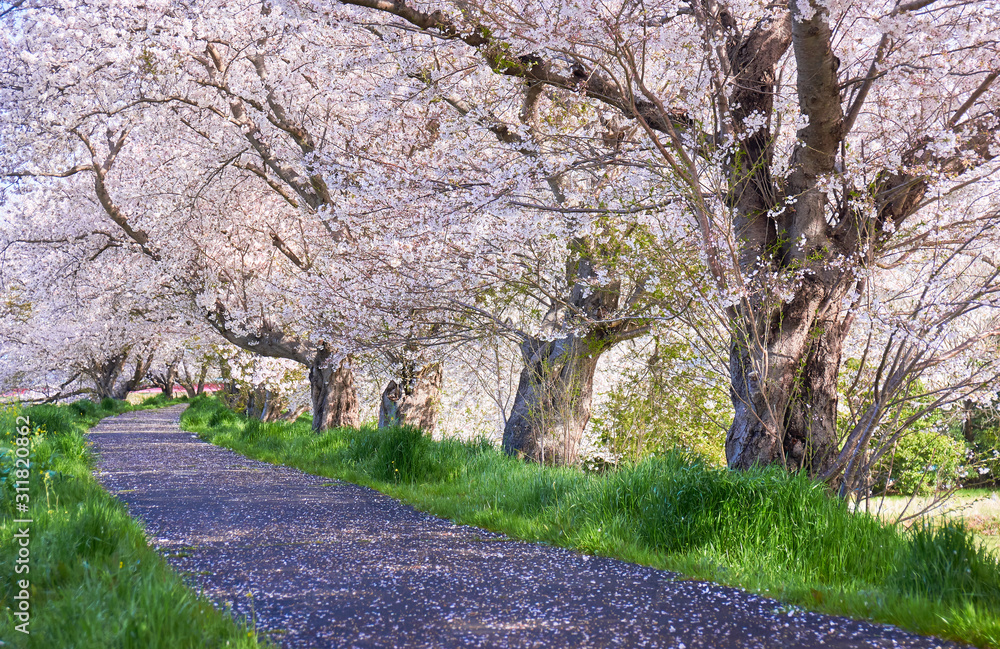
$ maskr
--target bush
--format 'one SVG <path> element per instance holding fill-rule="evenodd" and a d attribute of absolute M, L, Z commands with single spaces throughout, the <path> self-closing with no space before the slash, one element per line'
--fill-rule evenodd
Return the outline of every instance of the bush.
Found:
<path fill-rule="evenodd" d="M 973 464 L 970 472 L 975 471 L 968 481 L 973 486 L 982 486 L 997 485 L 1000 480 L 1000 424 L 994 420 L 974 429 Z"/>
<path fill-rule="evenodd" d="M 888 453 L 881 459 L 875 470 L 875 483 L 886 492 L 906 495 L 919 494 L 928 494 L 957 483 L 959 476 L 959 470 L 966 457 L 966 447 L 963 443 L 942 433 L 927 430 L 913 432 L 903 435 L 897 443 L 895 450 Z"/>
<path fill-rule="evenodd" d="M 607 394 L 592 418 L 599 444 L 617 460 L 636 462 L 655 453 L 678 450 L 698 455 L 711 465 L 725 466 L 724 433 L 717 422 L 729 420 L 732 413 L 728 393 L 717 385 L 708 385 L 691 369 L 690 355 L 685 344 L 659 345 L 645 368 L 626 370 L 622 378 Z M 605 458 L 593 458 L 588 467 L 600 471 L 611 467 Z"/>

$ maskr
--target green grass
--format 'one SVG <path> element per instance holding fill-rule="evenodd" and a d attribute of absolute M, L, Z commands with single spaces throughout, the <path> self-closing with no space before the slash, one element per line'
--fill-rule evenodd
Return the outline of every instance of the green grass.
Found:
<path fill-rule="evenodd" d="M 1000 492 L 984 489 L 961 489 L 938 501 L 932 496 L 887 496 L 883 501 L 876 497 L 870 504 L 870 511 L 879 515 L 886 520 L 897 520 L 901 514 L 915 516 L 927 508 L 931 508 L 918 517 L 920 521 L 937 522 L 949 520 L 960 520 L 975 536 L 976 542 L 984 546 L 995 556 L 1000 557 Z"/>
<path fill-rule="evenodd" d="M 108 399 L 99 404 L 82 401 L 66 406 L 41 405 L 23 409 L 13 405 L 0 409 L 0 489 L 3 495 L 0 517 L 0 632 L 3 646 L 50 648 L 55 647 L 94 648 L 175 649 L 193 647 L 263 647 L 253 632 L 218 610 L 205 598 L 196 594 L 159 554 L 147 546 L 142 526 L 130 517 L 121 503 L 106 493 L 91 476 L 92 458 L 84 432 L 103 417 L 129 410 L 168 405 L 161 396 L 136 407 Z M 28 417 L 33 428 L 30 479 L 30 512 L 15 512 L 14 469 L 15 428 L 25 423 L 18 416 Z M 30 518 L 30 573 L 14 574 L 17 549 L 14 536 L 20 526 L 13 520 Z M 30 580 L 30 636 L 17 631 L 12 609 L 17 607 L 20 579 Z"/>
<path fill-rule="evenodd" d="M 434 441 L 414 429 L 340 429 L 313 435 L 306 417 L 293 424 L 250 422 L 230 412 L 218 400 L 198 397 L 182 417 L 182 425 L 214 443 L 266 461 L 294 466 L 308 472 L 370 486 L 437 515 L 526 539 L 624 559 L 756 591 L 804 608 L 895 624 L 917 633 L 932 634 L 985 646 L 1000 646 L 1000 568 L 995 557 L 982 549 L 959 521 L 907 530 L 855 513 L 804 476 L 790 476 L 774 469 L 737 473 L 710 467 L 679 455 L 660 456 L 598 476 L 570 468 L 541 467 L 504 456 L 487 442 Z"/>

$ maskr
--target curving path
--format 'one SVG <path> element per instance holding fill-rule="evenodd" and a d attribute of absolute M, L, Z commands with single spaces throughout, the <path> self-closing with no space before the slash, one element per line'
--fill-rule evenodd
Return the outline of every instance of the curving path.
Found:
<path fill-rule="evenodd" d="M 892 627 L 786 609 L 776 601 L 709 583 L 677 580 L 673 574 L 628 563 L 523 542 L 421 513 L 373 490 L 253 460 L 203 442 L 178 427 L 182 406 L 130 413 L 104 420 L 90 433 L 100 457 L 97 479 L 145 523 L 152 542 L 213 599 L 254 620 L 283 647 L 670 647 L 679 648 L 956 647 L 936 639 L 913 635 Z"/>

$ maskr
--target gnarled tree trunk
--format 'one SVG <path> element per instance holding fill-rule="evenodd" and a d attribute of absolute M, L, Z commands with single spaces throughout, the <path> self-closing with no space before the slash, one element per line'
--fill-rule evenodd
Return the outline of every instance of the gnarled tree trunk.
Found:
<path fill-rule="evenodd" d="M 209 363 L 203 363 L 200 368 L 199 373 L 196 377 L 192 377 L 189 372 L 186 364 L 182 364 L 183 374 L 183 378 L 178 377 L 178 381 L 185 391 L 188 397 L 192 399 L 197 396 L 204 393 L 205 383 L 209 367 Z"/>
<path fill-rule="evenodd" d="M 163 373 L 150 373 L 149 377 L 152 383 L 161 389 L 161 393 L 169 399 L 173 399 L 174 387 L 178 377 L 177 368 L 177 363 L 176 361 L 167 365 Z"/>
<path fill-rule="evenodd" d="M 282 414 L 288 406 L 287 400 L 261 386 L 251 391 L 247 398 L 247 404 L 245 408 L 245 415 L 250 418 L 258 419 L 263 422 L 271 422 L 282 419 Z"/>
<path fill-rule="evenodd" d="M 111 396 L 118 400 L 125 400 L 130 392 L 137 389 L 147 374 L 152 364 L 154 354 L 151 351 L 146 358 L 138 357 L 135 362 L 135 366 L 132 376 L 121 382 L 116 383 L 112 391 Z"/>
<path fill-rule="evenodd" d="M 90 377 L 94 384 L 97 399 L 114 398 L 116 385 L 127 360 L 127 352 L 113 356 L 103 362 L 93 361 L 90 366 L 83 370 L 84 374 Z"/>
<path fill-rule="evenodd" d="M 346 427 L 357 427 L 359 423 L 359 410 L 357 394 L 354 382 L 353 370 L 350 358 L 344 358 L 338 365 L 333 366 L 328 363 L 331 355 L 322 349 L 316 355 L 309 369 L 313 420 L 312 428 L 314 432 L 320 432 L 329 428 Z"/>
<path fill-rule="evenodd" d="M 127 349 L 101 362 L 92 360 L 91 365 L 80 370 L 94 382 L 96 395 L 99 399 L 108 398 L 123 400 L 127 397 L 128 393 L 137 388 L 147 373 L 152 363 L 153 357 L 151 352 L 145 359 L 140 356 L 136 360 L 132 375 L 123 381 L 121 377 L 131 352 Z"/>
<path fill-rule="evenodd" d="M 525 366 L 521 373 L 513 407 L 504 429 L 502 445 L 507 453 L 545 464 L 573 464 L 578 461 L 580 443 L 591 414 L 594 375 L 600 356 L 614 345 L 648 331 L 648 326 L 625 318 L 613 324 L 607 323 L 619 309 L 621 285 L 619 281 L 601 281 L 603 260 L 607 252 L 588 238 L 580 237 L 571 242 L 566 268 L 567 283 L 571 288 L 566 303 L 571 309 L 553 302 L 542 324 L 550 332 L 570 331 L 549 339 L 527 338 L 520 347 Z M 576 331 L 566 326 L 574 320 L 578 321 Z"/>
<path fill-rule="evenodd" d="M 443 381 L 443 371 L 440 363 L 429 363 L 416 372 L 414 363 L 408 362 L 403 365 L 400 381 L 391 380 L 382 394 L 379 412 L 379 428 L 396 425 L 409 425 L 418 427 L 427 432 L 433 432 L 436 426 L 439 410 L 441 389 Z"/>
<path fill-rule="evenodd" d="M 778 304 L 771 309 L 758 308 L 754 314 L 743 314 L 744 329 L 731 341 L 730 355 L 731 393 L 735 415 L 726 439 L 726 452 L 730 468 L 746 469 L 756 465 L 779 464 L 789 470 L 807 469 L 812 475 L 822 474 L 837 454 L 837 375 L 848 325 L 840 312 L 840 305 L 851 283 L 851 277 L 824 275 L 821 270 L 807 279 L 791 302 Z M 747 323 L 763 321 L 754 331 Z"/>
<path fill-rule="evenodd" d="M 530 340 L 521 345 L 525 366 L 521 373 L 514 404 L 503 433 L 503 449 L 508 453 L 546 464 L 572 464 L 578 461 L 580 441 L 591 414 L 594 375 L 600 355 L 606 348 L 599 336 L 591 335 L 582 337 L 571 335 L 552 341 Z"/>

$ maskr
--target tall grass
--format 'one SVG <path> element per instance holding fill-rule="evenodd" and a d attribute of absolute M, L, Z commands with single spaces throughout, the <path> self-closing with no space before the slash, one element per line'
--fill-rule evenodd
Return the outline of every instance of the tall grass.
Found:
<path fill-rule="evenodd" d="M 625 559 L 770 594 L 787 603 L 812 609 L 893 623 L 916 632 L 934 634 L 986 646 L 1000 646 L 1000 566 L 960 525 L 908 530 L 850 510 L 805 476 L 791 476 L 771 468 L 738 473 L 708 466 L 678 454 L 657 457 L 599 475 L 568 468 L 539 467 L 505 456 L 487 442 L 433 441 L 415 429 L 337 429 L 314 435 L 307 421 L 265 424 L 235 416 L 214 399 L 198 398 L 182 417 L 182 426 L 213 442 L 266 461 L 291 465 L 312 473 L 369 485 L 438 515 L 527 539 Z"/>
<path fill-rule="evenodd" d="M 32 648 L 73 647 L 78 649 L 212 647 L 259 647 L 255 634 L 216 609 L 205 598 L 198 595 L 146 543 L 143 530 L 118 501 L 107 494 L 91 476 L 92 460 L 84 432 L 101 418 L 135 408 L 119 401 L 105 400 L 98 404 L 83 400 L 67 406 L 40 405 L 24 409 L 11 405 L 0 411 L 0 561 L 0 637 L 5 646 Z M 30 419 L 33 434 L 30 483 L 30 512 L 15 514 L 12 449 L 18 414 Z M 15 630 L 16 621 L 10 609 L 19 590 L 17 580 L 26 578 L 30 580 L 30 636 Z M 17 550 L 13 535 L 24 526 L 13 523 L 13 519 L 30 519 L 30 573 L 16 575 L 13 568 Z M 164 405 L 164 399 L 140 407 Z"/>

